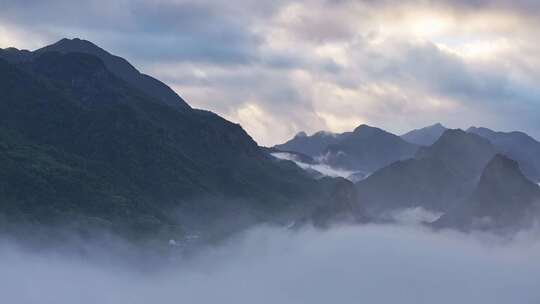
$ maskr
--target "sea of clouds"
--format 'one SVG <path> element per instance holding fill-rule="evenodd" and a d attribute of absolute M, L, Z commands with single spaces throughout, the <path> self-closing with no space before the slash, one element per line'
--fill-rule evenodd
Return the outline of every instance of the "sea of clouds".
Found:
<path fill-rule="evenodd" d="M 435 232 L 419 226 L 407 225 L 363 225 L 335 227 L 324 231 L 311 228 L 294 230 L 272 227 L 257 227 L 224 242 L 202 250 L 192 257 L 141 266 L 147 260 L 138 258 L 126 263 L 133 249 L 107 254 L 107 246 L 100 246 L 98 258 L 52 250 L 38 251 L 21 247 L 7 241 L 0 242 L 0 303 L 37 303 L 42 304 L 101 303 L 105 304 L 172 303 L 300 304 L 355 303 L 414 304 L 429 303 L 448 304 L 463 303 L 486 304 L 508 303 L 533 304 L 540 303 L 540 289 L 537 284 L 540 277 L 540 235 L 537 230 L 519 233 L 511 238 L 482 233 L 467 234 L 449 231 Z"/>

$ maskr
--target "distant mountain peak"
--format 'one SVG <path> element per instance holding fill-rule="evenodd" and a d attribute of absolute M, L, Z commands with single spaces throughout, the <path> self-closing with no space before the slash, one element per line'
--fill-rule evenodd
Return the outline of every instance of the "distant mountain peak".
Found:
<path fill-rule="evenodd" d="M 484 137 L 488 138 L 498 133 L 500 133 L 485 127 L 481 127 L 471 126 L 465 131 L 468 133 L 476 134 L 481 136 Z"/>
<path fill-rule="evenodd" d="M 57 45 L 65 44 L 80 45 L 89 45 L 97 47 L 95 44 L 87 40 L 78 38 L 76 36 L 76 38 L 69 39 L 71 38 L 63 38 L 56 43 L 54 44 Z"/>
<path fill-rule="evenodd" d="M 382 129 L 365 124 L 363 124 L 354 129 L 354 130 L 351 134 L 354 136 L 358 137 L 359 136 L 363 137 L 380 136 L 384 136 L 399 137 Z"/>
<path fill-rule="evenodd" d="M 518 174 L 524 177 L 521 173 L 518 162 L 502 154 L 496 154 L 490 161 L 487 165 L 483 173 L 483 177 L 490 176 L 499 176 L 501 171 L 510 172 L 514 174 Z"/>
<path fill-rule="evenodd" d="M 540 187 L 536 184 L 527 179 L 520 169 L 518 162 L 515 161 L 502 154 L 496 154 L 485 167 L 476 189 L 460 212 L 448 215 L 450 219 L 464 227 L 487 228 L 506 227 L 527 225 L 536 212 L 532 212 L 536 206 L 540 201 Z"/>
<path fill-rule="evenodd" d="M 499 152 L 509 156 L 519 162 L 521 170 L 530 179 L 536 182 L 540 182 L 540 143 L 532 137 L 525 133 L 517 131 L 511 132 L 499 132 L 491 130 L 487 128 L 479 127 L 471 127 L 466 131 L 472 134 L 476 134 L 490 141 L 496 148 Z"/>
<path fill-rule="evenodd" d="M 459 151 L 460 149 L 483 148 L 492 148 L 490 141 L 480 136 L 473 133 L 468 133 L 460 129 L 447 129 L 433 145 L 425 150 L 431 150 L 435 151 L 441 148 L 448 149 L 455 151 Z"/>
<path fill-rule="evenodd" d="M 383 131 L 381 129 L 367 125 L 368 124 L 362 124 L 360 125 L 354 129 L 354 133 L 363 131 L 368 130 L 379 130 Z"/>
<path fill-rule="evenodd" d="M 305 131 L 301 131 L 299 132 L 293 137 L 297 138 L 308 137 L 307 133 Z"/>
<path fill-rule="evenodd" d="M 363 124 L 354 129 L 352 132 L 336 133 L 325 131 L 320 131 L 308 137 L 305 133 L 299 133 L 292 139 L 283 144 L 274 146 L 275 149 L 286 151 L 293 151 L 315 157 L 323 156 L 325 163 L 334 167 L 347 169 L 353 171 L 372 172 L 395 161 L 413 157 L 417 150 L 418 146 L 405 141 L 398 136 L 378 128 Z"/>
<path fill-rule="evenodd" d="M 90 54 L 96 56 L 105 61 L 105 56 L 115 57 L 120 58 L 111 54 L 102 48 L 90 41 L 78 38 L 68 39 L 70 38 L 62 38 L 62 39 L 52 44 L 39 49 L 34 52 L 38 53 L 42 53 L 52 51 L 60 52 L 62 53 L 77 52 Z"/>
<path fill-rule="evenodd" d="M 328 131 L 321 130 L 312 135 L 316 137 L 324 137 L 333 136 L 331 137 L 335 136 L 335 133 Z"/>
<path fill-rule="evenodd" d="M 485 130 L 489 130 L 488 128 L 480 127 L 472 126 L 470 127 L 465 131 L 470 132 L 476 130 L 484 129 Z"/>
<path fill-rule="evenodd" d="M 460 129 L 447 129 L 433 145 L 419 149 L 416 155 L 417 159 L 427 158 L 440 160 L 466 175 L 472 178 L 479 177 L 483 169 L 487 163 L 496 153 L 495 147 L 486 139 L 478 135 L 466 132 Z"/>
<path fill-rule="evenodd" d="M 440 139 L 442 139 L 454 137 L 460 137 L 467 136 L 467 132 L 461 129 L 449 129 L 444 132 L 443 133 Z"/>
<path fill-rule="evenodd" d="M 447 129 L 442 123 L 438 122 L 436 123 L 435 123 L 431 125 L 418 129 L 416 130 L 431 129 L 442 129 L 446 130 Z"/>
<path fill-rule="evenodd" d="M 452 143 L 457 143 L 456 140 L 467 140 L 468 142 L 472 142 L 486 144 L 490 144 L 489 140 L 488 140 L 481 136 L 473 133 L 469 133 L 461 129 L 447 129 L 443 133 L 439 139 L 435 144 Z"/>
<path fill-rule="evenodd" d="M 318 156 L 325 150 L 328 145 L 336 144 L 339 140 L 340 134 L 336 134 L 326 131 L 319 131 L 310 136 L 303 131 L 298 133 L 291 139 L 285 143 L 274 146 L 274 148 L 279 150 L 286 151 L 292 151 L 311 156 L 312 157 Z"/>
<path fill-rule="evenodd" d="M 42 48 L 42 50 L 53 49 L 53 48 L 59 51 L 71 52 L 78 51 L 84 52 L 88 52 L 92 51 L 93 52 L 97 51 L 107 53 L 106 51 L 90 41 L 78 38 L 68 39 L 70 38 L 63 38 L 55 43 L 49 46 Z"/>
<path fill-rule="evenodd" d="M 481 177 L 480 185 L 490 184 L 495 186 L 497 185 L 501 186 L 507 184 L 509 181 L 518 182 L 524 185 L 529 185 L 529 187 L 536 188 L 540 191 L 540 186 L 527 178 L 522 171 L 518 162 L 502 154 L 496 154 L 486 166 Z"/>
<path fill-rule="evenodd" d="M 505 198 L 508 200 L 514 199 L 521 194 L 525 194 L 531 191 L 540 196 L 540 186 L 539 186 L 528 179 L 521 170 L 518 162 L 502 154 L 496 154 L 486 166 L 482 174 L 479 184 L 477 192 L 482 193 L 487 196 L 499 193 L 499 198 Z M 502 191 L 504 189 L 504 195 L 502 195 Z"/>
<path fill-rule="evenodd" d="M 411 143 L 425 146 L 429 146 L 436 142 L 444 132 L 448 129 L 440 123 L 436 123 L 436 124 L 419 129 L 413 130 L 401 136 L 403 139 Z"/>
<path fill-rule="evenodd" d="M 481 136 L 491 140 L 498 136 L 518 136 L 524 138 L 528 140 L 537 142 L 538 141 L 526 133 L 525 132 L 517 131 L 506 132 L 496 131 L 493 130 L 485 127 L 477 127 L 473 126 L 469 128 L 468 128 L 466 132 L 471 133 L 477 134 Z"/>

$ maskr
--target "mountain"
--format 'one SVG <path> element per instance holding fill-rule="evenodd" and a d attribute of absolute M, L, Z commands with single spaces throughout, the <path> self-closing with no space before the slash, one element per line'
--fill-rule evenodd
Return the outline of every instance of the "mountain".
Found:
<path fill-rule="evenodd" d="M 418 150 L 415 158 L 422 159 L 434 159 L 439 160 L 451 168 L 462 177 L 472 179 L 479 177 L 483 169 L 489 160 L 496 154 L 496 150 L 489 141 L 477 135 L 464 132 L 463 130 L 457 129 L 455 130 L 446 130 L 443 134 L 434 144 L 428 147 L 423 147 Z"/>
<path fill-rule="evenodd" d="M 418 148 L 416 145 L 406 142 L 399 137 L 383 130 L 365 125 L 361 125 L 337 143 L 329 145 L 324 152 L 328 163 L 333 166 L 366 172 L 373 172 L 378 169 L 390 164 L 398 160 L 408 159 L 413 157 Z"/>
<path fill-rule="evenodd" d="M 371 127 L 366 125 L 361 125 L 352 132 L 347 132 L 339 134 L 335 134 L 321 131 L 311 136 L 308 136 L 302 132 L 297 135 L 291 140 L 284 144 L 276 146 L 273 148 L 284 151 L 291 151 L 309 155 L 322 161 L 332 166 L 354 171 L 358 171 L 369 173 L 374 171 L 395 161 L 413 157 L 419 146 L 407 142 L 395 135 L 378 128 Z"/>
<path fill-rule="evenodd" d="M 335 144 L 347 137 L 350 133 L 337 134 L 323 131 L 320 131 L 310 136 L 309 136 L 304 132 L 300 132 L 292 139 L 283 144 L 277 145 L 272 148 L 283 151 L 296 152 L 314 157 L 321 156 L 329 145 Z"/>
<path fill-rule="evenodd" d="M 357 184 L 358 194 L 366 208 L 370 213 L 377 216 L 392 210 L 416 207 L 422 207 L 427 210 L 445 212 L 453 207 L 455 203 L 471 193 L 484 167 L 495 154 L 495 148 L 485 139 L 479 136 L 467 133 L 461 130 L 447 130 L 432 146 L 420 148 L 414 159 L 399 161 L 377 171 L 367 178 Z"/>
<path fill-rule="evenodd" d="M 9 62 L 16 63 L 30 60 L 34 57 L 34 53 L 31 52 L 27 50 L 20 50 L 16 48 L 10 47 L 11 48 L 1 49 L 0 47 L 0 58 L 1 58 Z"/>
<path fill-rule="evenodd" d="M 440 227 L 454 227 L 464 229 L 501 229 L 505 230 L 514 227 L 521 227 L 532 224 L 540 215 L 540 187 L 526 178 L 521 171 L 517 162 L 505 156 L 498 154 L 488 163 L 483 172 L 480 181 L 471 196 L 461 205 L 442 217 L 435 224 Z"/>
<path fill-rule="evenodd" d="M 12 49 L 0 52 L 0 199 L 0 229 L 10 229 L 18 224 L 33 225 L 63 225 L 104 228 L 135 238 L 150 234 L 163 234 L 165 238 L 186 235 L 192 225 L 207 230 L 215 223 L 232 219 L 216 231 L 222 234 L 253 222 L 287 221 L 325 210 L 336 211 L 325 205 L 347 206 L 357 201 L 341 202 L 336 200 L 354 197 L 353 184 L 339 179 L 314 180 L 291 162 L 278 160 L 264 152 L 241 127 L 210 112 L 169 104 L 153 94 L 148 93 L 111 70 L 105 61 L 89 52 L 51 51 L 70 41 L 62 40 L 51 48 L 47 47 L 32 53 Z M 339 187 L 342 194 L 348 186 L 352 195 L 338 195 L 334 187 Z M 86 46 L 90 45 L 82 40 L 74 41 Z M 331 219 L 333 214 L 325 214 L 324 218 Z M 9 61 L 2 59 L 10 52 Z M 189 222 L 198 219 L 196 225 Z"/>
<path fill-rule="evenodd" d="M 92 43 L 92 42 L 76 38 L 74 39 L 63 39 L 54 44 L 44 47 L 33 52 L 25 51 L 19 51 L 13 48 L 7 49 L 0 53 L 0 57 L 11 62 L 16 62 L 27 61 L 40 54 L 48 52 L 71 53 L 82 53 L 92 55 L 100 59 L 111 73 L 136 88 L 137 88 L 153 98 L 177 109 L 184 109 L 189 108 L 189 105 L 169 87 L 163 83 L 152 77 L 141 73 L 127 61 L 120 57 L 113 55 Z"/>
<path fill-rule="evenodd" d="M 413 130 L 405 134 L 401 135 L 401 138 L 408 142 L 419 145 L 424 146 L 429 146 L 436 142 L 440 137 L 440 136 L 448 129 L 439 123 L 420 129 Z"/>
<path fill-rule="evenodd" d="M 467 132 L 479 135 L 487 139 L 496 147 L 498 152 L 508 156 L 518 162 L 524 174 L 533 181 L 540 182 L 540 142 L 522 132 L 498 132 L 485 128 L 470 127 Z"/>

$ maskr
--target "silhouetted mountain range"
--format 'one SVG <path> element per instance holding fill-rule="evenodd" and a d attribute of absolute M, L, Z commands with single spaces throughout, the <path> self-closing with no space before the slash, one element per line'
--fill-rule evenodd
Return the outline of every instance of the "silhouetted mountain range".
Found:
<path fill-rule="evenodd" d="M 293 151 L 306 154 L 319 159 L 328 164 L 336 167 L 343 168 L 353 171 L 359 171 L 369 173 L 396 161 L 410 158 L 416 153 L 418 146 L 407 142 L 395 135 L 378 128 L 371 127 L 366 125 L 361 125 L 352 132 L 348 132 L 340 134 L 334 134 L 326 132 L 319 132 L 311 136 L 301 133 L 291 140 L 284 144 L 275 146 L 276 149 L 287 151 Z"/>
<path fill-rule="evenodd" d="M 530 182 L 516 174 L 506 174 L 500 180 L 508 179 L 509 187 L 513 184 L 529 184 L 519 189 L 532 188 L 540 179 L 540 143 L 523 132 L 497 132 L 484 128 L 471 128 L 466 131 L 448 129 L 440 124 L 437 124 L 406 133 L 398 141 L 396 136 L 379 129 L 361 125 L 356 131 L 339 134 L 320 132 L 308 137 L 303 131 L 287 143 L 274 148 L 306 153 L 327 164 L 349 170 L 365 170 L 373 173 L 356 184 L 361 205 L 372 218 L 387 218 L 388 214 L 398 210 L 420 207 L 431 211 L 447 213 L 438 223 L 446 223 L 450 226 L 461 228 L 472 225 L 471 218 L 477 218 L 488 201 L 489 193 L 497 193 L 486 184 L 494 170 L 488 170 L 504 160 L 514 159 L 518 167 L 516 171 L 523 172 Z M 524 217 L 515 214 L 525 211 L 525 205 L 529 206 L 533 195 L 519 196 L 515 187 L 505 189 L 513 195 L 501 193 L 497 205 L 514 206 L 518 210 L 496 213 L 485 209 L 485 214 L 493 220 L 492 227 L 511 225 Z M 517 204 L 515 200 L 523 200 L 524 205 Z M 503 156 L 493 157 L 498 153 L 505 155 L 509 158 Z"/>
<path fill-rule="evenodd" d="M 319 209 L 334 210 L 323 205 L 336 203 L 333 188 L 339 185 L 340 193 L 348 186 L 351 196 L 341 195 L 340 198 L 354 197 L 354 190 L 351 183 L 333 179 L 314 180 L 291 162 L 279 161 L 265 153 L 239 125 L 229 122 L 210 112 L 192 109 L 167 86 L 148 76 L 141 74 L 122 58 L 111 55 L 88 41 L 63 39 L 54 45 L 32 52 L 9 49 L 0 51 L 0 199 L 0 214 L 5 217 L 4 226 L 8 222 L 38 224 L 74 223 L 78 226 L 98 226 L 132 235 L 161 232 L 178 235 L 185 232 L 186 226 L 182 219 L 198 216 L 206 226 L 226 215 L 248 214 L 251 221 L 287 220 L 307 217 L 314 212 L 321 220 Z M 239 226 L 243 223 L 238 217 L 227 226 Z M 338 202 L 344 206 L 357 202 Z M 325 213 L 327 220 L 333 216 Z"/>
<path fill-rule="evenodd" d="M 439 124 L 412 131 L 400 137 L 378 128 L 362 125 L 351 132 L 338 134 L 319 132 L 311 136 L 302 132 L 286 143 L 270 148 L 261 148 L 241 127 L 207 111 L 193 109 L 171 89 L 154 78 L 140 73 L 127 61 L 111 54 L 88 41 L 64 39 L 34 52 L 12 48 L 0 50 L 0 214 L 0 229 L 9 229 L 16 225 L 67 225 L 82 230 L 92 227 L 107 229 L 137 238 L 148 234 L 178 237 L 193 230 L 207 230 L 216 237 L 255 223 L 297 223 L 313 222 L 322 227 L 334 221 L 354 221 L 379 218 L 392 211 L 415 207 L 445 213 L 435 226 L 466 229 L 493 227 L 498 229 L 532 222 L 538 213 L 539 189 L 535 183 L 540 180 L 540 143 L 521 132 L 502 133 L 483 128 L 471 128 L 467 131 L 447 129 Z M 321 167 L 319 162 L 323 162 L 327 171 L 339 168 L 362 179 L 365 173 L 372 173 L 367 178 L 354 184 L 342 178 L 329 178 L 314 170 Z M 270 156 L 283 150 L 307 167 L 304 171 L 293 162 Z"/>
<path fill-rule="evenodd" d="M 396 209 L 415 207 L 420 206 L 429 210 L 445 212 L 452 208 L 455 203 L 470 193 L 474 187 L 484 167 L 496 152 L 489 141 L 479 136 L 467 133 L 461 130 L 447 130 L 432 146 L 421 148 L 413 159 L 396 162 L 374 173 L 363 181 L 359 182 L 357 186 L 362 202 L 372 214 L 379 214 Z"/>

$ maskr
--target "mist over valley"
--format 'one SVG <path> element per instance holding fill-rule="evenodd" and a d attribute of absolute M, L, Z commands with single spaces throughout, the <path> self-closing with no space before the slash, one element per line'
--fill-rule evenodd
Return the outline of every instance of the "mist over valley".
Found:
<path fill-rule="evenodd" d="M 0 303 L 28 304 L 107 303 L 256 303 L 267 304 L 370 303 L 374 304 L 467 303 L 475 304 L 540 303 L 540 140 L 537 46 L 528 42 L 536 35 L 538 6 L 528 1 L 440 1 L 426 3 L 415 1 L 298 1 L 256 2 L 245 0 L 233 5 L 223 1 L 146 1 L 122 2 L 8 1 L 0 5 Z"/>

